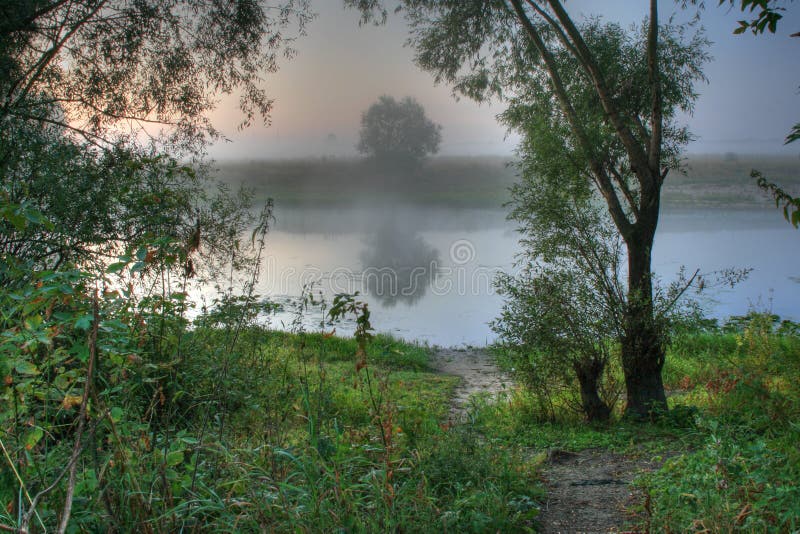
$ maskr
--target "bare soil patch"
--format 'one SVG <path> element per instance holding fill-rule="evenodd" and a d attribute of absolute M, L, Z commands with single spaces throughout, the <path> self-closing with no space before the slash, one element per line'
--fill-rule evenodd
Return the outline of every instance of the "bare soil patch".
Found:
<path fill-rule="evenodd" d="M 627 510 L 641 501 L 642 496 L 630 483 L 642 473 L 659 468 L 662 462 L 645 458 L 637 458 L 600 449 L 591 449 L 575 453 L 563 451 L 551 451 L 542 474 L 548 493 L 539 520 L 543 533 L 595 533 L 624 532 L 625 523 L 632 518 Z"/>
<path fill-rule="evenodd" d="M 469 407 L 470 398 L 474 395 L 485 395 L 491 397 L 495 397 L 500 393 L 508 390 L 511 386 L 512 382 L 510 377 L 498 369 L 490 355 L 486 351 L 470 348 L 468 349 L 439 349 L 434 356 L 434 367 L 441 372 L 461 377 L 462 381 L 456 388 L 451 400 L 450 419 L 454 421 L 462 420 Z"/>
<path fill-rule="evenodd" d="M 565 533 L 622 533 L 632 516 L 628 510 L 641 501 L 642 496 L 630 483 L 641 474 L 659 468 L 664 460 L 615 453 L 600 449 L 589 449 L 578 452 L 551 450 L 543 466 L 542 477 L 547 489 L 547 496 L 538 519 L 541 530 L 545 534 Z M 500 371 L 487 351 L 470 348 L 466 349 L 440 349 L 435 353 L 433 363 L 435 368 L 444 373 L 462 377 L 462 382 L 455 390 L 451 400 L 450 420 L 454 422 L 462 421 L 469 408 L 470 398 L 474 395 L 486 395 L 492 397 L 509 390 L 512 385 L 511 377 Z"/>

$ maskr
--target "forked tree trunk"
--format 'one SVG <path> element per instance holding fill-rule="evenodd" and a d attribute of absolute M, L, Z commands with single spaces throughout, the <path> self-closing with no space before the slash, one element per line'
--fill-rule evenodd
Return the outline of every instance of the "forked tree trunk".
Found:
<path fill-rule="evenodd" d="M 657 218 L 652 223 L 646 225 L 646 232 L 638 233 L 627 241 L 628 263 L 628 301 L 624 319 L 624 329 L 621 347 L 621 354 L 627 393 L 626 415 L 638 419 L 648 418 L 653 412 L 666 412 L 667 406 L 662 377 L 662 372 L 665 356 L 664 333 L 654 314 L 651 263 L 651 254 Z"/>
<path fill-rule="evenodd" d="M 610 408 L 601 398 L 598 393 L 599 385 L 605 365 L 604 360 L 591 359 L 586 361 L 576 362 L 573 366 L 579 381 L 582 406 L 583 411 L 586 416 L 588 421 L 592 422 L 597 421 L 607 421 L 610 416 Z"/>
<path fill-rule="evenodd" d="M 632 129 L 630 121 L 621 113 L 604 73 L 577 27 L 559 0 L 548 0 L 547 4 L 555 17 L 550 16 L 538 3 L 509 0 L 514 12 L 539 53 L 551 82 L 554 94 L 571 128 L 577 142 L 589 156 L 588 163 L 594 181 L 606 201 L 610 214 L 627 245 L 629 266 L 628 281 L 628 304 L 623 317 L 622 361 L 626 380 L 627 400 L 626 415 L 641 418 L 647 417 L 652 410 L 666 410 L 666 401 L 661 374 L 664 361 L 663 334 L 654 316 L 650 258 L 659 212 L 661 186 L 665 175 L 662 166 L 663 119 L 663 99 L 658 56 L 659 36 L 657 0 L 650 0 L 647 46 L 648 82 L 651 93 L 650 115 L 639 121 L 640 130 Z M 528 7 L 557 32 L 557 36 L 590 78 L 607 120 L 625 151 L 640 188 L 638 201 L 629 194 L 621 198 L 618 191 L 619 180 L 610 175 L 603 160 L 594 156 L 596 146 L 584 128 L 569 96 L 551 48 L 529 17 Z M 624 205 L 624 201 L 635 215 L 631 218 Z M 645 125 L 649 121 L 650 132 Z"/>

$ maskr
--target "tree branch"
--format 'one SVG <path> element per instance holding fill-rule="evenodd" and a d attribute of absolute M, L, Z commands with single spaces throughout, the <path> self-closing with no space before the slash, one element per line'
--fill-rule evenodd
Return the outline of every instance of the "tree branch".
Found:
<path fill-rule="evenodd" d="M 567 33 L 575 44 L 578 53 L 576 57 L 590 75 L 600 102 L 611 124 L 617 133 L 632 163 L 637 169 L 637 175 L 641 180 L 640 172 L 648 172 L 644 169 L 649 169 L 648 155 L 623 120 L 606 83 L 604 77 L 591 52 L 574 23 L 558 0 L 548 0 L 549 4 Z"/>
<path fill-rule="evenodd" d="M 64 508 L 58 530 L 58 534 L 64 534 L 68 525 L 72 507 L 78 458 L 83 448 L 82 443 L 82 434 L 87 416 L 88 402 L 97 350 L 97 338 L 99 323 L 99 312 L 97 295 L 95 294 L 93 301 L 93 319 L 92 328 L 89 335 L 89 361 L 80 410 L 76 440 L 70 460 L 72 464 L 70 469 Z"/>
<path fill-rule="evenodd" d="M 592 173 L 598 187 L 607 202 L 611 216 L 620 232 L 624 237 L 629 236 L 632 229 L 631 223 L 627 218 L 617 196 L 612 183 L 604 169 L 602 164 L 594 155 L 594 148 L 582 126 L 572 105 L 560 75 L 554 58 L 541 36 L 527 15 L 519 0 L 510 0 L 518 19 L 535 46 L 541 55 L 550 78 L 551 84 L 562 109 L 581 147 L 587 155 Z"/>
<path fill-rule="evenodd" d="M 652 131 L 650 139 L 648 167 L 655 177 L 660 177 L 661 151 L 661 146 L 663 131 L 663 109 L 661 83 L 658 58 L 658 39 L 659 33 L 657 0 L 650 0 L 650 16 L 647 49 L 648 71 L 652 99 L 651 106 L 651 127 Z M 659 184 L 657 179 L 654 185 Z"/>

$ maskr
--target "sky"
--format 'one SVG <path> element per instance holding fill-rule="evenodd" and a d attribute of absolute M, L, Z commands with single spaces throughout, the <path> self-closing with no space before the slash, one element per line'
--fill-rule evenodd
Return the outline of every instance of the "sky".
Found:
<path fill-rule="evenodd" d="M 404 46 L 409 32 L 401 17 L 390 15 L 386 26 L 358 25 L 358 12 L 343 9 L 341 0 L 314 0 L 311 7 L 319 16 L 307 26 L 307 34 L 293 43 L 298 55 L 284 62 L 279 72 L 266 76 L 264 86 L 274 103 L 270 127 L 257 124 L 241 131 L 236 128 L 240 118 L 235 97 L 223 98 L 210 120 L 228 138 L 211 146 L 208 153 L 216 159 L 238 159 L 287 158 L 355 155 L 361 114 L 384 93 L 399 98 L 411 95 L 423 105 L 428 116 L 443 127 L 441 155 L 511 155 L 519 138 L 497 123 L 495 116 L 504 110 L 501 102 L 479 104 L 467 99 L 456 100 L 447 84 L 435 85 L 432 75 L 413 65 L 413 49 Z M 784 147 L 783 140 L 793 125 L 800 121 L 800 38 L 789 36 L 800 30 L 800 6 L 791 4 L 775 35 L 732 35 L 737 20 L 744 18 L 739 10 L 717 6 L 717 0 L 707 0 L 708 7 L 701 13 L 701 22 L 712 44 L 710 52 L 714 59 L 704 67 L 708 82 L 697 87 L 700 94 L 693 115 L 681 117 L 697 138 L 686 150 L 691 153 L 763 153 L 800 154 L 800 142 Z M 564 3 L 574 18 L 594 14 L 625 25 L 642 22 L 648 5 L 642 0 L 570 0 Z M 681 11 L 673 0 L 659 2 L 662 21 L 674 13 L 683 21 L 696 12 Z"/>

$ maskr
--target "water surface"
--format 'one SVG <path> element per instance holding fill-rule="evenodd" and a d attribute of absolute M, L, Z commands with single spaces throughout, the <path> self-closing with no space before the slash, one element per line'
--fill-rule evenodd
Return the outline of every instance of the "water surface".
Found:
<path fill-rule="evenodd" d="M 514 223 L 507 221 L 503 209 L 476 209 L 406 204 L 361 207 L 287 206 L 276 205 L 276 223 L 269 236 L 259 292 L 285 304 L 285 310 L 272 318 L 272 325 L 287 327 L 294 317 L 292 303 L 312 281 L 316 295 L 321 291 L 329 303 L 334 293 L 359 291 L 371 310 L 371 321 L 377 331 L 388 332 L 400 337 L 445 346 L 484 345 L 496 339 L 489 324 L 498 314 L 502 304 L 491 283 L 498 271 L 514 271 L 514 258 L 520 249 Z M 800 286 L 794 277 L 800 275 L 797 250 L 800 233 L 787 224 L 776 210 L 674 210 L 663 213 L 653 255 L 654 270 L 667 281 L 682 267 L 708 272 L 731 267 L 754 269 L 748 280 L 731 289 L 716 289 L 712 300 L 706 303 L 711 314 L 717 317 L 769 309 L 787 318 L 800 319 Z M 318 329 L 320 310 L 305 315 L 306 329 Z M 338 325 L 337 332 L 347 334 L 352 325 Z"/>

